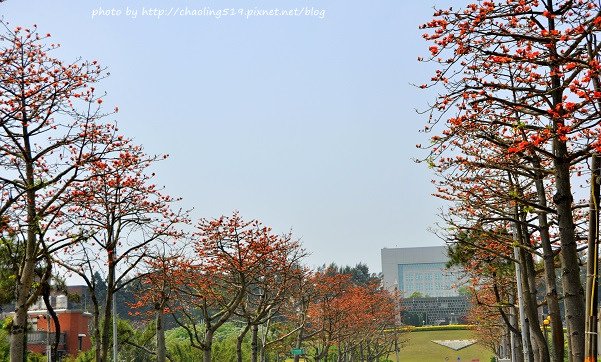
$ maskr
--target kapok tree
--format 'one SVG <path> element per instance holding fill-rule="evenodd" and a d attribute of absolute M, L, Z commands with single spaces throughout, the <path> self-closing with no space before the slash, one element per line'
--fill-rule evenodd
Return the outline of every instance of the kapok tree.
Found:
<path fill-rule="evenodd" d="M 314 350 L 313 357 L 316 361 L 326 358 L 330 349 L 344 328 L 344 322 L 348 312 L 346 309 L 347 305 L 344 301 L 352 287 L 351 276 L 347 274 L 328 273 L 328 269 L 315 273 L 313 280 L 314 294 L 309 306 L 307 314 L 308 320 L 302 336 L 303 340 L 308 340 L 310 345 L 312 345 Z"/>
<path fill-rule="evenodd" d="M 401 335 L 395 328 L 396 319 L 399 314 L 400 299 L 398 295 L 382 288 L 380 278 L 369 275 L 367 268 L 360 264 L 353 268 L 349 267 L 340 268 L 333 264 L 316 272 L 312 281 L 314 291 L 308 309 L 306 323 L 302 337 L 306 345 L 312 346 L 310 355 L 316 360 L 328 359 L 333 346 L 337 347 L 338 361 L 345 358 L 374 360 L 393 351 L 398 346 L 397 339 Z"/>
<path fill-rule="evenodd" d="M 135 294 L 135 302 L 130 307 L 136 310 L 134 315 L 142 315 L 150 319 L 155 319 L 156 343 L 156 351 L 152 352 L 156 355 L 157 362 L 165 362 L 167 354 L 165 340 L 165 335 L 164 316 L 177 311 L 171 308 L 171 301 L 176 295 L 181 276 L 179 273 L 182 269 L 181 264 L 182 260 L 185 260 L 185 251 L 172 248 L 168 251 L 165 244 L 158 247 L 144 260 L 145 268 L 139 280 L 140 287 Z"/>
<path fill-rule="evenodd" d="M 501 154 L 490 154 L 490 150 L 500 148 L 492 144 L 484 150 L 470 154 L 471 149 L 456 141 L 465 153 L 450 161 L 446 159 L 439 162 L 437 168 L 445 171 L 451 164 L 456 172 L 442 173 L 437 195 L 453 202 L 447 213 L 443 216 L 451 231 L 444 234 L 448 241 L 456 245 L 455 250 L 470 250 L 469 256 L 477 255 L 483 260 L 503 259 L 521 264 L 524 277 L 516 282 L 524 284 L 522 299 L 527 301 L 525 311 L 531 321 L 537 321 L 536 274 L 532 260 L 533 255 L 544 259 L 547 306 L 557 319 L 553 332 L 555 356 L 563 356 L 563 332 L 559 315 L 559 302 L 555 279 L 554 253 L 551 246 L 553 238 L 545 215 L 554 211 L 549 208 L 544 208 L 540 203 L 540 194 L 535 186 L 538 179 L 526 177 L 532 171 L 510 160 L 515 157 Z M 548 358 L 547 343 L 538 323 L 530 322 L 536 352 Z M 469 274 L 483 275 L 481 261 L 476 258 L 469 258 L 463 265 L 464 270 Z M 501 274 L 502 270 L 490 270 L 487 275 Z M 513 252 L 514 246 L 519 247 L 519 255 L 514 257 Z M 501 267 L 503 263 L 490 263 L 486 266 Z M 537 209 L 536 214 L 527 215 Z M 487 279 L 494 282 L 497 278 Z"/>
<path fill-rule="evenodd" d="M 503 339 L 508 334 L 507 329 L 508 325 L 502 320 L 503 316 L 499 313 L 501 310 L 501 305 L 493 289 L 485 287 L 477 290 L 477 294 L 471 294 L 471 306 L 467 316 L 467 321 L 474 326 L 474 331 L 480 343 L 494 353 L 498 353 L 500 345 L 506 347 L 507 343 Z M 506 349 L 504 355 L 499 354 L 499 358 L 512 358 Z M 519 361 L 523 361 L 523 353 L 517 353 L 516 356 Z M 520 339 L 516 338 L 516 343 L 520 343 Z"/>
<path fill-rule="evenodd" d="M 271 246 L 270 257 L 260 261 L 262 264 L 255 273 L 249 274 L 250 277 L 246 294 L 235 313 L 245 324 L 237 339 L 237 357 L 239 362 L 243 361 L 242 350 L 242 343 L 246 334 L 251 330 L 251 362 L 257 362 L 259 355 L 259 348 L 263 357 L 265 352 L 262 348 L 263 344 L 259 342 L 258 330 L 260 325 L 267 324 L 280 310 L 296 288 L 296 282 L 303 272 L 300 264 L 306 253 L 301 247 L 300 242 L 293 239 L 292 234 L 288 233 L 277 239 Z"/>
<path fill-rule="evenodd" d="M 155 175 L 149 169 L 156 162 L 166 157 L 145 154 L 141 146 L 133 144 L 131 140 L 121 137 L 113 143 L 120 147 L 118 151 L 109 153 L 104 159 L 87 164 L 88 172 L 97 176 L 83 182 L 78 182 L 69 194 L 70 204 L 64 216 L 65 234 L 77 236 L 78 242 L 70 246 L 65 254 L 54 258 L 61 265 L 82 278 L 89 288 L 94 306 L 94 330 L 96 341 L 96 361 L 107 361 L 110 344 L 111 321 L 115 293 L 143 274 L 141 267 L 144 260 L 154 256 L 152 252 L 154 246 L 168 240 L 178 239 L 182 234 L 179 225 L 188 222 L 186 213 L 174 208 L 178 200 L 164 193 L 162 189 L 153 183 Z M 99 300 L 96 288 L 99 282 L 96 278 L 100 275 L 103 277 L 106 288 L 105 300 Z M 101 318 L 106 323 L 100 324 Z"/>
<path fill-rule="evenodd" d="M 579 276 L 577 241 L 573 211 L 572 168 L 589 157 L 598 146 L 599 115 L 597 102 L 601 95 L 598 88 L 600 63 L 597 58 L 600 47 L 594 36 L 600 29 L 599 5 L 591 1 L 537 1 L 509 0 L 505 1 L 486 1 L 469 5 L 465 9 L 437 11 L 433 20 L 424 26 L 434 30 L 424 36 L 431 43 L 429 60 L 441 65 L 431 80 L 444 88 L 433 107 L 430 128 L 440 121 L 445 123 L 442 137 L 435 140 L 434 154 L 438 154 L 459 137 L 471 137 L 471 130 L 483 130 L 490 125 L 489 140 L 501 140 L 503 144 L 511 143 L 508 153 L 523 155 L 531 151 L 537 156 L 550 162 L 554 188 L 553 199 L 557 214 L 564 299 L 572 357 L 577 360 L 584 359 L 584 298 Z"/>
<path fill-rule="evenodd" d="M 486 167 L 473 167 L 476 163 L 474 155 L 461 156 L 461 162 L 456 162 L 454 168 L 460 172 L 444 174 L 437 195 L 454 203 L 444 217 L 445 222 L 451 227 L 446 236 L 449 241 L 457 244 L 457 250 L 476 250 L 478 256 L 484 260 L 500 258 L 521 264 L 524 278 L 516 282 L 524 285 L 523 292 L 519 297 L 526 301 L 526 314 L 531 321 L 530 325 L 536 353 L 549 358 L 546 341 L 537 321 L 536 272 L 532 260 L 533 256 L 544 258 L 547 307 L 559 318 L 559 301 L 555 283 L 555 271 L 554 254 L 551 247 L 552 237 L 547 220 L 540 215 L 548 213 L 549 208 L 544 209 L 539 202 L 540 194 L 533 185 L 538 181 L 522 176 L 530 172 L 525 168 L 520 168 L 518 163 L 487 161 L 485 156 L 478 160 Z M 554 325 L 554 341 L 564 339 L 560 319 Z M 553 343 L 556 356 L 563 356 L 563 343 Z M 469 273 L 475 272 L 471 268 L 478 259 L 471 259 L 462 267 Z M 520 249 L 514 259 L 513 251 L 515 245 Z M 535 215 L 527 216 L 536 208 L 540 208 Z M 489 266 L 497 267 L 503 264 L 493 263 Z M 496 159 L 508 157 L 499 154 Z M 488 275 L 496 274 L 493 269 Z M 501 274 L 502 270 L 497 270 L 497 275 Z M 482 275 L 481 270 L 474 274 Z M 479 153 L 487 155 L 486 150 Z M 514 167 L 516 171 L 507 172 Z"/>
<path fill-rule="evenodd" d="M 295 247 L 289 238 L 274 234 L 269 227 L 264 226 L 257 220 L 246 221 L 235 211 L 232 216 L 225 216 L 215 219 L 201 219 L 196 226 L 196 231 L 193 235 L 194 255 L 189 258 L 184 268 L 177 300 L 178 313 L 174 314 L 175 319 L 188 333 L 192 346 L 203 351 L 205 362 L 211 362 L 211 352 L 214 334 L 224 323 L 232 318 L 253 285 L 265 273 L 264 266 L 269 265 L 270 259 L 278 260 L 281 247 Z"/>
<path fill-rule="evenodd" d="M 278 313 L 270 317 L 266 322 L 263 331 L 264 331 L 261 342 L 261 351 L 264 355 L 268 350 L 277 354 L 289 352 L 289 345 L 293 345 L 296 348 L 301 348 L 303 341 L 306 339 L 309 320 L 308 315 L 309 308 L 316 295 L 315 285 L 314 281 L 315 273 L 306 267 L 299 266 L 293 278 L 290 280 L 291 286 L 288 296 L 283 303 L 278 309 Z"/>
<path fill-rule="evenodd" d="M 504 225 L 497 230 L 490 228 L 483 230 L 463 230 L 453 236 L 453 241 L 448 250 L 450 260 L 449 265 L 463 269 L 464 276 L 471 300 L 468 318 L 476 327 L 476 331 L 483 341 L 496 352 L 499 345 L 509 344 L 509 340 L 514 333 L 517 361 L 523 361 L 523 352 L 521 347 L 522 333 L 528 336 L 530 331 L 520 329 L 516 320 L 518 315 L 515 303 L 517 299 L 514 263 L 521 262 L 513 258 L 513 237 L 508 234 Z M 500 331 L 495 334 L 491 331 Z"/>
<path fill-rule="evenodd" d="M 341 327 L 336 337 L 337 351 L 340 360 L 348 356 L 352 359 L 376 360 L 391 353 L 399 348 L 399 340 L 402 334 L 395 324 L 400 312 L 400 305 L 401 301 L 398 293 L 383 289 L 379 280 L 375 280 L 363 285 L 352 285 L 341 298 L 342 309 L 345 310 L 344 318 L 341 322 Z"/>
<path fill-rule="evenodd" d="M 436 182 L 438 189 L 435 195 L 455 203 L 444 219 L 457 230 L 474 227 L 479 231 L 484 225 L 503 224 L 491 228 L 529 229 L 523 235 L 533 234 L 527 242 L 516 241 L 522 250 L 539 256 L 543 259 L 547 306 L 555 321 L 552 325 L 553 346 L 555 359 L 563 357 L 563 329 L 561 324 L 558 289 L 556 285 L 555 250 L 559 245 L 553 245 L 557 240 L 557 210 L 547 202 L 553 198 L 552 160 L 539 156 L 552 153 L 544 148 L 534 145 L 516 153 L 514 139 L 498 136 L 508 132 L 507 117 L 488 108 L 485 118 L 479 123 L 455 133 L 445 130 L 442 136 L 434 136 L 431 163 L 439 178 Z M 574 224 L 578 233 L 586 233 L 583 215 L 577 211 L 580 205 L 574 205 Z M 537 339 L 542 347 L 546 348 L 543 334 L 538 327 Z M 448 146 L 452 147 L 451 155 L 446 157 L 440 151 Z M 523 113 L 516 111 L 514 115 L 516 121 L 526 117 Z M 528 142 L 528 136 L 522 131 L 519 136 L 523 141 Z M 574 175 L 581 174 L 580 165 L 575 165 Z M 509 80 L 513 79 L 515 75 L 509 74 Z M 505 242 L 511 245 L 512 239 Z"/>
<path fill-rule="evenodd" d="M 58 218 L 66 203 L 64 196 L 69 190 L 73 182 L 88 177 L 85 166 L 103 158 L 106 149 L 114 140 L 114 131 L 112 126 L 99 123 L 106 114 L 100 110 L 101 99 L 95 92 L 94 85 L 105 76 L 104 70 L 94 61 L 78 61 L 66 63 L 49 55 L 59 45 L 47 43 L 51 34 L 39 34 L 36 29 L 10 28 L 2 22 L 4 30 L 0 38 L 0 143 L 0 218 L 4 226 L 0 228 L 3 236 L 12 235 L 16 244 L 22 251 L 22 257 L 18 261 L 15 292 L 15 313 L 11 326 L 11 361 L 22 361 L 26 347 L 27 309 L 38 298 L 43 281 L 36 281 L 34 275 L 35 266 L 51 267 L 50 254 L 71 243 L 72 239 L 60 239 L 53 234 Z"/>

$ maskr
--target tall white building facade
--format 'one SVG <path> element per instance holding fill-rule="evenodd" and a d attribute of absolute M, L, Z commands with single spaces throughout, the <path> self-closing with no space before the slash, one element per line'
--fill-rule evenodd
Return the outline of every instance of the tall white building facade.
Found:
<path fill-rule="evenodd" d="M 460 280 L 457 273 L 447 269 L 446 266 L 448 259 L 446 246 L 436 246 L 432 247 L 396 248 L 385 248 L 381 250 L 383 280 L 386 287 L 391 288 L 396 287 L 406 299 L 415 292 L 420 292 L 423 296 L 434 297 L 451 297 L 459 295 L 456 286 Z"/>

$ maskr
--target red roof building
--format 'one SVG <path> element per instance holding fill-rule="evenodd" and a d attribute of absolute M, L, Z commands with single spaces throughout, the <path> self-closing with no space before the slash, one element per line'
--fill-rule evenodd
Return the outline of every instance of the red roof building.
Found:
<path fill-rule="evenodd" d="M 81 308 L 86 304 L 78 303 L 70 303 L 65 295 L 52 296 L 51 302 L 54 310 L 58 317 L 60 328 L 60 337 L 57 352 L 60 356 L 70 355 L 75 356 L 81 351 L 89 350 L 92 346 L 90 332 L 90 327 L 92 320 L 92 314 Z M 28 333 L 28 342 L 27 346 L 29 351 L 39 353 L 46 355 L 50 350 L 50 345 L 54 342 L 56 329 L 53 321 L 45 307 L 44 303 L 40 300 L 30 308 L 28 313 L 31 329 Z"/>

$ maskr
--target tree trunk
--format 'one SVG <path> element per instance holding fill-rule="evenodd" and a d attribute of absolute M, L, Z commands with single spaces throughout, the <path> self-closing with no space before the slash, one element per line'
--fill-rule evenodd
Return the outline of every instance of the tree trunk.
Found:
<path fill-rule="evenodd" d="M 360 342 L 359 349 L 360 357 L 360 361 L 364 362 L 363 361 L 365 360 L 364 355 L 363 346 L 363 342 Z"/>
<path fill-rule="evenodd" d="M 263 332 L 261 336 L 260 360 L 262 362 L 267 362 L 266 350 L 265 350 L 267 335 L 268 334 L 271 320 L 271 314 L 270 316 L 267 320 L 262 329 Z"/>
<path fill-rule="evenodd" d="M 242 348 L 243 340 L 246 334 L 250 328 L 250 323 L 247 323 L 245 327 L 240 333 L 237 337 L 236 350 L 237 360 L 238 362 L 242 362 L 243 361 L 242 357 Z"/>
<path fill-rule="evenodd" d="M 534 354 L 537 362 L 550 362 L 548 348 L 545 338 L 540 328 L 540 322 L 538 319 L 536 295 L 536 287 L 534 279 L 535 275 L 534 262 L 533 264 L 532 255 L 528 253 L 524 250 L 520 248 L 520 261 L 524 269 L 522 275 L 523 292 L 525 311 L 527 317 L 529 321 L 530 331 L 531 338 L 534 340 L 533 346 L 536 350 Z"/>
<path fill-rule="evenodd" d="M 93 305 L 93 328 L 94 340 L 97 342 L 93 344 L 94 351 L 95 361 L 100 361 L 100 351 L 99 347 L 100 335 L 100 315 L 99 302 L 96 296 L 96 291 L 89 287 L 91 297 Z"/>
<path fill-rule="evenodd" d="M 524 359 L 524 355 L 522 341 L 521 336 L 517 336 L 517 337 L 514 342 L 514 345 L 516 349 L 515 355 L 515 359 L 512 359 L 512 361 L 517 362 L 526 362 Z"/>
<path fill-rule="evenodd" d="M 257 326 L 256 324 L 252 326 L 252 332 L 251 351 L 251 362 L 257 362 L 258 360 L 258 324 Z"/>
<path fill-rule="evenodd" d="M 214 331 L 212 330 L 207 330 L 205 334 L 205 339 L 203 353 L 204 358 L 204 362 L 213 362 L 211 361 L 212 351 L 212 347 Z"/>
<path fill-rule="evenodd" d="M 11 327 L 10 350 L 10 362 L 18 362 L 25 361 L 26 343 L 27 334 L 26 336 L 27 316 L 27 305 L 22 295 L 17 292 L 18 296 L 16 303 L 15 315 Z"/>
<path fill-rule="evenodd" d="M 113 315 L 112 313 L 113 305 L 113 296 L 115 288 L 115 266 L 114 257 L 115 249 L 109 249 L 108 275 L 107 278 L 107 287 L 105 304 L 104 315 L 104 322 L 102 326 L 100 345 L 100 358 L 98 362 L 106 362 L 109 360 L 109 356 L 111 328 L 112 324 L 111 323 Z"/>
<path fill-rule="evenodd" d="M 163 323 L 163 309 L 161 308 L 156 310 L 156 330 L 157 348 L 156 352 L 157 358 L 157 362 L 166 362 L 166 352 L 165 337 L 165 333 Z"/>
<path fill-rule="evenodd" d="M 523 349 L 521 341 L 522 340 L 521 333 L 519 333 L 519 329 L 518 314 L 517 308 L 514 303 L 515 303 L 515 293 L 510 295 L 510 301 L 513 305 L 511 308 L 511 317 L 510 321 L 513 328 L 511 328 L 510 342 L 512 346 L 509 359 L 514 362 L 524 362 L 524 356 Z"/>
<path fill-rule="evenodd" d="M 521 333 L 523 350 L 524 356 L 524 360 L 528 359 L 528 362 L 534 362 L 534 354 L 530 334 L 531 328 L 527 310 L 530 308 L 531 303 L 529 302 L 530 290 L 527 276 L 528 272 L 524 257 L 525 253 L 522 247 L 514 246 L 514 257 L 517 261 L 515 265 L 516 269 L 516 282 L 518 302 L 520 309 L 520 323 L 522 327 Z M 528 235 L 521 226 L 520 211 L 517 204 L 513 206 L 514 239 L 520 245 L 526 245 L 524 235 Z M 520 196 L 524 196 L 522 190 L 517 186 L 513 184 L 511 175 L 509 175 L 509 181 L 513 189 L 512 191 L 518 192 Z"/>
<path fill-rule="evenodd" d="M 296 349 L 300 349 L 301 347 L 302 339 L 303 329 L 302 326 L 299 330 L 296 341 L 295 346 Z M 295 355 L 294 358 L 294 362 L 298 362 L 300 361 L 300 357 L 299 355 Z"/>
<path fill-rule="evenodd" d="M 569 166 L 566 159 L 555 159 L 556 169 L 556 184 L 557 192 L 554 198 L 557 206 L 558 216 L 558 222 L 561 245 L 562 283 L 564 294 L 565 317 L 570 331 L 568 337 L 571 341 L 571 353 L 575 361 L 582 361 L 584 357 L 584 330 L 585 326 L 583 289 L 580 279 L 580 271 L 572 212 L 572 199 L 569 176 Z M 566 145 L 558 140 L 554 140 L 557 157 L 567 156 Z"/>
<path fill-rule="evenodd" d="M 10 362 L 16 362 L 25 361 L 27 338 L 27 312 L 32 300 L 35 300 L 36 296 L 32 295 L 34 273 L 37 257 L 37 235 L 38 228 L 37 223 L 36 198 L 36 194 L 34 190 L 35 184 L 33 165 L 28 137 L 26 137 L 27 132 L 25 128 L 24 135 L 25 152 L 29 157 L 25 159 L 27 189 L 26 193 L 27 201 L 27 236 L 25 244 L 24 262 L 15 289 L 16 296 L 15 305 L 15 314 L 11 328 L 10 353 Z"/>
<path fill-rule="evenodd" d="M 556 277 L 554 261 L 554 253 L 551 244 L 548 221 L 546 212 L 542 211 L 538 211 L 538 221 L 540 230 L 541 244 L 543 252 L 544 272 L 546 291 L 545 297 L 549 311 L 549 315 L 551 319 L 551 332 L 553 344 L 553 352 L 551 356 L 553 362 L 563 362 L 564 358 L 564 335 L 559 303 L 556 281 Z M 533 165 L 537 171 L 535 183 L 537 192 L 538 203 L 543 208 L 547 208 L 547 201 L 543 182 L 542 178 L 540 161 L 537 158 Z"/>
<path fill-rule="evenodd" d="M 522 293 L 524 301 L 524 308 L 525 314 L 529 321 L 530 331 L 530 335 L 533 341 L 532 345 L 534 348 L 533 354 L 536 361 L 546 362 L 550 362 L 550 359 L 547 341 L 540 328 L 540 322 L 538 316 L 536 281 L 536 273 L 532 254 L 523 248 L 519 248 L 519 257 L 522 268 Z M 514 216 L 519 222 L 518 242 L 525 247 L 529 245 L 529 236 L 526 217 L 526 213 L 514 206 Z M 523 197 L 522 190 L 518 188 L 521 197 Z"/>
<path fill-rule="evenodd" d="M 329 343 L 326 343 L 322 351 L 318 353 L 316 353 L 315 360 L 315 362 L 318 362 L 325 358 L 327 362 L 327 358 L 329 350 Z M 316 347 L 316 351 L 318 351 L 317 349 Z"/>
<path fill-rule="evenodd" d="M 60 324 L 58 317 L 51 304 L 50 299 L 50 294 L 51 290 L 50 285 L 47 279 L 42 283 L 42 295 L 48 314 L 46 318 L 50 317 L 53 320 L 55 337 L 52 343 L 51 347 L 50 356 L 47 357 L 48 362 L 56 362 L 57 358 L 58 345 L 60 341 L 60 335 L 61 331 Z M 51 269 L 51 264 L 47 267 Z M 46 332 L 50 333 L 50 329 Z M 50 270 L 48 270 L 49 275 L 50 274 Z"/>
<path fill-rule="evenodd" d="M 112 292 L 107 291 L 107 301 L 105 305 L 106 306 L 104 311 L 102 327 L 100 333 L 100 341 L 99 345 L 100 357 L 98 362 L 107 362 L 109 359 L 110 337 L 111 333 L 112 303 Z"/>
<path fill-rule="evenodd" d="M 553 139 L 552 146 L 555 158 L 553 159 L 556 193 L 553 198 L 557 208 L 558 223 L 561 247 L 560 252 L 562 267 L 562 283 L 564 295 L 565 317 L 568 325 L 571 353 L 575 361 L 582 361 L 584 357 L 584 332 L 585 328 L 584 301 L 584 293 L 580 279 L 580 270 L 578 259 L 575 230 L 572 208 L 573 197 L 571 192 L 570 171 L 570 162 L 568 148 L 565 141 L 560 140 L 557 134 Z M 562 81 L 557 71 L 558 65 L 553 65 L 551 71 L 552 107 L 559 106 L 563 101 L 563 94 Z M 550 58 L 552 62 L 558 62 L 559 56 L 555 43 L 549 43 Z M 549 31 L 556 31 L 554 18 L 549 17 L 547 21 Z M 547 0 L 546 5 L 548 11 L 553 13 L 554 9 L 553 0 Z M 558 126 L 563 126 L 563 122 L 553 119 L 553 131 L 557 130 Z"/>

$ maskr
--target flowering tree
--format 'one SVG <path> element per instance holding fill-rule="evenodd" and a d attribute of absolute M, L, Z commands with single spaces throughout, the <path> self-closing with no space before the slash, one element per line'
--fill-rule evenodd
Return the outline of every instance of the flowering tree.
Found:
<path fill-rule="evenodd" d="M 0 37 L 0 150 L 0 207 L 1 233 L 13 239 L 22 252 L 16 275 L 15 314 L 11 327 L 11 361 L 22 360 L 25 350 L 25 339 L 28 307 L 38 298 L 43 281 L 35 282 L 34 271 L 37 266 L 44 265 L 50 269 L 50 255 L 73 242 L 72 238 L 61 238 L 54 234 L 61 213 L 69 199 L 62 196 L 69 192 L 73 183 L 90 177 L 84 167 L 90 163 L 101 160 L 115 137 L 114 127 L 110 125 L 101 125 L 100 120 L 107 115 L 100 110 L 101 98 L 96 94 L 93 86 L 105 75 L 103 70 L 96 62 L 78 61 L 68 64 L 50 56 L 50 52 L 59 46 L 55 44 L 46 45 L 50 34 L 40 35 L 35 28 L 31 29 L 16 28 L 12 31 L 2 22 L 5 32 Z M 52 273 L 45 273 L 49 278 Z"/>
<path fill-rule="evenodd" d="M 335 340 L 339 360 L 344 360 L 345 356 L 351 356 L 351 359 L 359 359 L 376 360 L 387 355 L 393 351 L 398 351 L 398 344 L 401 334 L 396 325 L 397 317 L 400 313 L 399 306 L 401 301 L 399 295 L 382 288 L 379 280 L 363 285 L 355 285 L 348 289 L 340 302 L 345 313 Z"/>
<path fill-rule="evenodd" d="M 64 267 L 82 277 L 90 290 L 95 309 L 94 320 L 96 343 L 96 361 L 107 361 L 110 341 L 110 326 L 115 293 L 139 276 L 138 267 L 143 260 L 152 256 L 150 252 L 155 244 L 180 237 L 183 233 L 177 228 L 178 224 L 187 222 L 186 213 L 181 211 L 173 211 L 172 206 L 177 200 L 163 193 L 152 181 L 154 174 L 147 169 L 162 157 L 146 155 L 140 146 L 135 145 L 129 140 L 121 137 L 112 144 L 119 147 L 118 151 L 107 154 L 104 159 L 88 164 L 89 172 L 97 176 L 83 182 L 78 182 L 67 197 L 71 200 L 67 212 L 64 216 L 65 233 L 77 235 L 78 242 L 71 245 L 64 256 L 58 256 L 54 259 Z M 98 300 L 96 290 L 98 275 L 103 275 L 106 286 L 106 299 L 102 301 Z M 100 310 L 105 323 L 100 326 Z"/>
<path fill-rule="evenodd" d="M 523 361 L 522 332 L 526 335 L 527 350 L 532 351 L 529 335 L 529 330 L 520 330 L 516 318 L 518 314 L 515 304 L 517 298 L 514 262 L 521 262 L 512 257 L 511 246 L 513 239 L 503 228 L 494 232 L 490 230 L 478 230 L 463 231 L 455 236 L 455 242 L 449 246 L 449 256 L 451 265 L 462 268 L 470 285 L 467 289 L 471 298 L 471 306 L 468 318 L 475 326 L 481 340 L 494 351 L 498 351 L 497 347 L 506 343 L 513 333 L 516 343 L 516 353 L 514 357 L 518 361 Z M 494 330 L 502 333 L 490 333 Z"/>
<path fill-rule="evenodd" d="M 192 346 L 203 351 L 205 362 L 211 362 L 211 349 L 215 332 L 239 310 L 245 298 L 251 293 L 260 295 L 267 294 L 260 291 L 258 283 L 269 269 L 264 271 L 265 266 L 281 268 L 289 268 L 287 256 L 295 254 L 294 250 L 299 246 L 288 237 L 273 234 L 270 228 L 263 226 L 258 220 L 244 221 L 237 211 L 232 216 L 209 220 L 204 218 L 198 222 L 193 242 L 195 253 L 186 263 L 177 301 L 178 313 L 174 315 L 175 319 L 188 333 Z M 270 264 L 283 260 L 283 264 Z"/>
<path fill-rule="evenodd" d="M 336 345 L 339 361 L 345 356 L 360 360 L 375 360 L 392 352 L 398 346 L 396 342 L 399 336 L 395 327 L 396 323 L 396 318 L 399 314 L 400 297 L 382 288 L 379 278 L 360 284 L 353 280 L 353 274 L 338 273 L 336 269 L 330 267 L 318 272 L 314 275 L 313 282 L 315 292 L 308 308 L 306 325 L 303 331 L 302 340 L 313 349 L 312 357 L 317 361 L 327 359 L 332 348 Z"/>
<path fill-rule="evenodd" d="M 312 336 L 308 331 L 309 322 L 308 311 L 316 295 L 316 290 L 314 280 L 316 273 L 305 267 L 300 267 L 291 282 L 291 288 L 288 297 L 278 309 L 278 313 L 271 316 L 265 323 L 261 346 L 261 352 L 264 353 L 269 350 L 278 353 L 288 353 L 290 343 L 294 345 L 296 349 L 301 348 L 303 341 Z M 295 359 L 300 358 L 295 355 Z"/>
<path fill-rule="evenodd" d="M 259 355 L 259 349 L 258 332 L 259 326 L 264 324 L 279 313 L 280 309 L 295 291 L 296 282 L 303 272 L 300 266 L 301 259 L 306 255 L 299 242 L 292 239 L 292 234 L 287 234 L 280 237 L 278 241 L 271 245 L 270 256 L 260 261 L 262 265 L 255 273 L 249 274 L 250 280 L 246 293 L 235 314 L 245 322 L 245 326 L 237 338 L 237 351 L 238 361 L 242 362 L 242 342 L 247 332 L 251 329 L 251 362 L 257 362 Z M 264 350 L 260 351 L 264 356 Z"/>
<path fill-rule="evenodd" d="M 155 354 L 158 362 L 165 362 L 167 354 L 165 341 L 164 318 L 165 315 L 177 311 L 171 308 L 171 302 L 176 296 L 178 285 L 181 279 L 180 271 L 183 269 L 181 265 L 182 260 L 185 260 L 185 254 L 184 250 L 166 250 L 165 245 L 151 253 L 150 257 L 143 260 L 147 270 L 142 272 L 142 276 L 139 278 L 141 287 L 136 294 L 136 302 L 130 306 L 136 310 L 135 315 L 146 314 L 147 317 L 155 319 L 156 343 L 156 351 L 146 351 Z"/>
<path fill-rule="evenodd" d="M 317 361 L 321 360 L 327 357 L 330 349 L 341 332 L 344 327 L 344 320 L 348 313 L 347 306 L 345 302 L 346 297 L 352 287 L 351 276 L 347 274 L 339 274 L 329 273 L 325 272 L 317 272 L 314 276 L 313 281 L 315 293 L 308 310 L 308 322 L 303 335 L 303 340 L 308 340 L 314 349 L 313 358 Z"/>
<path fill-rule="evenodd" d="M 438 195 L 448 200 L 453 201 L 453 205 L 443 217 L 451 227 L 445 236 L 453 246 L 455 256 L 462 251 L 468 251 L 469 258 L 460 263 L 469 276 L 478 276 L 478 284 L 485 282 L 495 283 L 496 278 L 486 279 L 481 276 L 502 275 L 508 261 L 520 264 L 523 273 L 519 274 L 522 278 L 516 281 L 523 285 L 521 298 L 525 301 L 525 311 L 529 320 L 537 354 L 548 355 L 546 339 L 538 325 L 536 274 L 533 259 L 533 255 L 544 259 L 544 273 L 547 290 L 546 298 L 549 311 L 559 318 L 559 302 L 557 288 L 555 282 L 555 264 L 552 243 L 557 237 L 550 232 L 547 216 L 549 208 L 544 209 L 539 205 L 540 195 L 533 185 L 536 181 L 522 176 L 517 172 L 510 172 L 500 169 L 500 165 L 513 168 L 524 174 L 528 172 L 517 164 L 507 162 L 501 163 L 493 161 L 485 162 L 488 151 L 484 151 L 478 156 L 487 167 L 477 167 L 475 160 L 476 156 L 465 157 L 463 162 L 456 167 L 462 171 L 456 175 L 443 175 L 443 186 L 439 187 Z M 555 323 L 553 334 L 555 355 L 563 356 L 563 331 L 561 320 Z M 541 207 L 538 216 L 529 216 L 535 207 Z M 518 250 L 514 256 L 515 246 Z"/>

